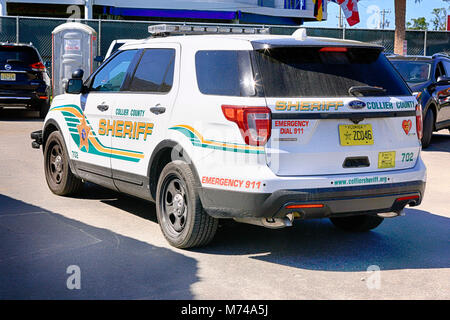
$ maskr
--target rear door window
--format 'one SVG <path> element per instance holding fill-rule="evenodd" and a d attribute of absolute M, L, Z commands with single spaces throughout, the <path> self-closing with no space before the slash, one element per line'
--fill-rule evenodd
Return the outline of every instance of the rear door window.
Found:
<path fill-rule="evenodd" d="M 403 96 L 410 95 L 409 90 L 401 77 L 384 55 L 378 49 L 356 48 L 342 48 L 336 49 L 312 47 L 284 47 L 261 51 L 255 53 L 262 79 L 265 95 L 269 97 L 343 97 L 352 96 L 348 90 L 353 86 L 371 86 L 385 89 L 384 96 Z"/>
<path fill-rule="evenodd" d="M 173 84 L 175 56 L 175 49 L 156 48 L 154 49 L 146 49 L 143 54 L 132 79 L 127 91 L 142 92 L 168 93 L 171 89 Z"/>
<path fill-rule="evenodd" d="M 253 96 L 256 94 L 255 89 L 255 85 L 249 51 L 225 50 L 205 50 L 197 52 L 195 58 L 197 82 L 200 92 L 207 95 L 243 96 Z"/>

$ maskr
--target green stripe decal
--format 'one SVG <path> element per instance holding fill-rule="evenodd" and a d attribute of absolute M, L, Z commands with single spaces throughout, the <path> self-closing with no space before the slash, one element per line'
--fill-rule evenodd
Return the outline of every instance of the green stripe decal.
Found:
<path fill-rule="evenodd" d="M 82 109 L 75 105 L 63 105 L 59 106 L 53 107 L 49 110 L 54 111 L 61 110 L 61 114 L 63 115 L 70 133 L 72 139 L 77 146 L 80 146 L 80 138 L 79 133 L 77 127 L 81 122 L 82 118 L 80 119 L 78 114 L 81 114 L 86 120 L 87 125 L 91 128 L 91 135 L 90 139 L 95 139 L 95 142 L 99 144 L 102 148 L 107 150 L 110 152 L 105 152 L 98 150 L 89 140 L 88 142 L 89 146 L 88 151 L 85 146 L 79 147 L 80 151 L 101 156 L 133 162 L 138 162 L 142 159 L 143 152 L 135 151 L 131 150 L 108 147 L 104 146 L 98 138 L 91 125 L 89 121 L 84 114 Z M 111 151 L 117 151 L 128 152 L 133 154 L 133 156 L 115 154 Z"/>
<path fill-rule="evenodd" d="M 261 154 L 265 153 L 263 149 L 250 149 L 248 145 L 244 144 L 223 142 L 211 140 L 205 141 L 206 139 L 202 140 L 202 137 L 197 136 L 195 132 L 185 127 L 179 126 L 175 126 L 168 129 L 177 131 L 181 133 L 187 137 L 192 142 L 193 146 L 217 150 L 234 152 L 250 154 Z M 221 146 L 213 144 L 215 143 L 222 144 Z"/>

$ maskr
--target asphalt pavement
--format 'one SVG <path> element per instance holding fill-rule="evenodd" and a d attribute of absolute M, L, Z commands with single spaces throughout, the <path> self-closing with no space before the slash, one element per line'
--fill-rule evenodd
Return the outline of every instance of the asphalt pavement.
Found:
<path fill-rule="evenodd" d="M 385 220 L 381 226 L 370 232 L 362 234 L 349 234 L 337 229 L 326 219 L 295 222 L 293 227 L 275 230 L 228 221 L 222 222 L 214 240 L 208 247 L 194 250 L 181 250 L 170 247 L 158 227 L 154 204 L 120 194 L 89 183 L 77 197 L 60 197 L 51 193 L 45 182 L 42 151 L 31 148 L 30 132 L 41 129 L 42 121 L 36 118 L 34 112 L 0 111 L 0 299 L 273 299 L 450 299 L 450 133 L 446 130 L 434 134 L 432 145 L 421 153 L 428 169 L 428 181 L 424 200 L 421 206 L 404 210 L 406 216 Z"/>

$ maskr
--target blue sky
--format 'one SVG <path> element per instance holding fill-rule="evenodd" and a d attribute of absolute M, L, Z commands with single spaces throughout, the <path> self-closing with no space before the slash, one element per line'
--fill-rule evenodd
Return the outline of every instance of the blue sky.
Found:
<path fill-rule="evenodd" d="M 386 20 L 391 21 L 387 29 L 395 29 L 394 0 L 361 0 L 358 2 L 358 6 L 360 17 L 360 23 L 352 27 L 355 28 L 367 28 L 372 29 L 381 15 L 376 12 L 378 12 L 377 7 L 381 10 L 390 10 L 390 13 L 385 13 Z M 426 17 L 427 21 L 431 22 L 432 17 L 431 13 L 434 8 L 440 8 L 445 7 L 448 9 L 450 3 L 439 0 L 423 0 L 419 3 L 417 3 L 413 0 L 407 0 L 407 14 L 406 21 L 410 21 L 411 18 Z M 306 22 L 304 26 L 330 27 L 334 28 L 338 26 L 339 5 L 333 3 L 328 3 L 328 20 L 320 22 Z M 432 27 L 430 22 L 430 28 Z"/>

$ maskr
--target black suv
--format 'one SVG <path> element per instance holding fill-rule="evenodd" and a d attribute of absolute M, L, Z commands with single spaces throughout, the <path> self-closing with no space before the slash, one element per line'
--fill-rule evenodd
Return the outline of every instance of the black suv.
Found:
<path fill-rule="evenodd" d="M 45 117 L 49 109 L 50 91 L 50 79 L 47 73 L 46 68 L 36 48 L 29 44 L 0 43 L 0 109 L 7 107 L 24 107 L 28 109 L 38 111 L 41 118 Z"/>
<path fill-rule="evenodd" d="M 441 130 L 446 128 L 450 130 L 450 57 L 444 54 L 436 54 L 430 57 L 424 56 L 389 56 L 390 60 L 401 74 L 413 92 L 423 109 L 423 132 L 422 145 L 425 149 L 430 143 L 433 131 Z"/>

